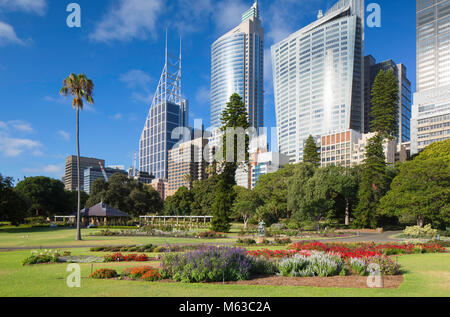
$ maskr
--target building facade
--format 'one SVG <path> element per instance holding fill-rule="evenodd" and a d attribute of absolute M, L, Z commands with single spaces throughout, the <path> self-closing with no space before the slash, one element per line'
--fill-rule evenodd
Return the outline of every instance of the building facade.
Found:
<path fill-rule="evenodd" d="M 411 89 L 411 83 L 407 76 L 407 68 L 402 64 L 397 64 L 390 60 L 377 63 L 374 57 L 370 55 L 366 56 L 364 65 L 365 69 L 365 86 L 364 127 L 364 133 L 370 133 L 370 125 L 371 119 L 370 114 L 372 105 L 371 104 L 371 95 L 372 87 L 376 77 L 381 70 L 385 72 L 392 71 L 397 78 L 399 90 L 399 103 L 398 107 L 399 111 L 398 116 L 398 130 L 399 132 L 397 137 L 398 141 L 402 143 L 409 142 L 411 137 L 410 130 L 412 96 Z"/>
<path fill-rule="evenodd" d="M 73 191 L 77 190 L 78 186 L 78 179 L 77 156 L 70 156 L 66 158 L 65 165 L 65 174 L 63 178 L 66 190 Z M 94 158 L 80 157 L 80 180 L 81 184 L 80 189 L 84 191 L 84 172 L 87 168 L 92 167 L 96 167 L 100 168 L 100 165 L 105 167 L 105 161 L 100 159 Z"/>
<path fill-rule="evenodd" d="M 179 58 L 168 54 L 166 49 L 166 60 L 164 68 L 149 111 L 139 144 L 139 171 L 145 172 L 158 178 L 164 179 L 168 179 L 168 152 L 182 139 L 181 130 L 187 126 L 188 116 L 188 102 L 182 98 L 181 91 L 181 52 Z"/>
<path fill-rule="evenodd" d="M 204 138 L 198 138 L 193 140 L 182 143 L 178 145 L 169 151 L 168 187 L 167 196 L 172 196 L 181 187 L 187 187 L 189 190 L 192 186 L 194 181 L 206 179 L 206 170 L 207 164 L 206 160 L 207 150 L 208 140 Z"/>
<path fill-rule="evenodd" d="M 411 147 L 411 153 L 416 154 L 432 143 L 450 138 L 450 0 L 416 0 L 416 27 L 417 49 L 417 91 L 414 95 L 414 101 L 411 126 L 412 130 Z"/>
<path fill-rule="evenodd" d="M 106 182 L 112 175 L 118 173 L 122 174 L 128 177 L 128 173 L 123 169 L 119 169 L 111 167 L 105 168 L 104 169 L 105 174 L 100 167 L 101 166 L 96 167 L 95 166 L 91 167 L 88 167 L 88 168 L 84 170 L 84 190 L 89 196 L 91 193 L 92 187 L 95 180 L 100 179 L 105 179 Z M 105 178 L 106 175 L 106 180 Z"/>
<path fill-rule="evenodd" d="M 252 165 L 251 174 L 251 189 L 254 189 L 260 177 L 260 176 L 270 174 L 276 172 L 281 168 L 289 163 L 289 158 L 283 154 L 272 152 L 261 153 L 257 154 L 256 164 Z"/>
<path fill-rule="evenodd" d="M 150 186 L 156 191 L 157 191 L 163 201 L 165 201 L 167 197 L 167 194 L 168 184 L 167 180 L 159 179 L 154 179 L 149 186 Z"/>
<path fill-rule="evenodd" d="M 242 97 L 248 111 L 250 124 L 256 128 L 263 127 L 264 123 L 264 93 L 263 89 L 264 79 L 264 30 L 262 27 L 259 12 L 258 2 L 256 1 L 252 8 L 242 15 L 242 20 L 241 24 L 221 37 L 213 43 L 211 51 L 212 64 L 211 69 L 211 125 L 212 129 L 218 129 L 221 125 L 221 115 L 232 94 L 237 93 Z"/>
<path fill-rule="evenodd" d="M 320 12 L 316 21 L 296 32 L 280 42 L 271 47 L 272 56 L 274 91 L 278 132 L 279 148 L 280 153 L 289 157 L 292 163 L 303 161 L 303 150 L 306 139 L 311 135 L 320 140 L 320 135 L 351 129 L 361 132 L 364 126 L 364 71 L 363 67 L 364 59 L 363 51 L 364 35 L 364 0 L 340 0 L 324 15 Z"/>

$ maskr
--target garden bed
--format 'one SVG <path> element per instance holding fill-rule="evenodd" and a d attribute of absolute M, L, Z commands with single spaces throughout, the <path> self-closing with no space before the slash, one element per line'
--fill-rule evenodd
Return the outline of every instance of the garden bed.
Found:
<path fill-rule="evenodd" d="M 298 287 L 302 286 L 307 287 L 332 288 L 369 288 L 367 285 L 367 276 L 352 275 L 350 276 L 317 277 L 288 277 L 280 276 L 256 277 L 249 280 L 233 282 L 225 282 L 226 285 L 241 285 L 264 286 L 293 286 Z M 389 289 L 397 289 L 403 282 L 403 275 L 397 275 L 395 276 L 384 276 L 384 288 Z M 216 284 L 223 284 L 221 283 L 213 283 Z"/>

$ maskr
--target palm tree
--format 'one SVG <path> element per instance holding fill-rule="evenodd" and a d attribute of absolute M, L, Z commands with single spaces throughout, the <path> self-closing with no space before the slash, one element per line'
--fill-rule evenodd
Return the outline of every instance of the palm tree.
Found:
<path fill-rule="evenodd" d="M 83 109 L 83 100 L 90 104 L 94 103 L 92 96 L 93 95 L 94 85 L 92 81 L 85 76 L 87 75 L 81 74 L 77 75 L 72 73 L 63 82 L 63 87 L 60 92 L 60 94 L 66 96 L 70 95 L 74 97 L 73 102 L 73 108 L 76 109 L 77 127 L 77 185 L 78 196 L 77 213 L 77 227 L 76 240 L 80 242 L 81 238 L 80 221 L 81 197 L 80 190 L 81 192 L 80 183 L 81 183 L 80 176 L 80 157 L 79 134 L 79 111 Z"/>

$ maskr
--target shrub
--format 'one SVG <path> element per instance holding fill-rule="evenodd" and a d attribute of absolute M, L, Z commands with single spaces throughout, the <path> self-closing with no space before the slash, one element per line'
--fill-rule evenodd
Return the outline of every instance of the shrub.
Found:
<path fill-rule="evenodd" d="M 398 263 L 390 258 L 386 256 L 376 256 L 366 259 L 368 268 L 369 268 L 370 264 L 375 264 L 379 265 L 381 274 L 386 275 L 398 275 L 400 272 L 400 267 Z"/>
<path fill-rule="evenodd" d="M 223 234 L 212 231 L 203 231 L 205 232 L 201 232 L 198 234 L 198 238 L 211 239 L 215 239 L 224 237 L 224 235 Z"/>
<path fill-rule="evenodd" d="M 422 237 L 434 237 L 436 236 L 438 232 L 436 229 L 432 229 L 432 228 L 431 224 L 429 224 L 422 228 L 418 226 L 405 227 L 407 228 L 402 232 L 405 236 L 417 238 Z"/>
<path fill-rule="evenodd" d="M 298 254 L 291 258 L 286 258 L 279 263 L 278 269 L 283 276 L 308 277 L 318 276 L 323 277 L 342 275 L 346 275 L 345 263 L 340 256 L 330 253 L 314 252 L 309 256 Z"/>
<path fill-rule="evenodd" d="M 251 260 L 252 266 L 251 271 L 251 275 L 256 276 L 267 276 L 274 275 L 279 272 L 278 269 L 277 265 L 275 262 L 268 260 L 264 258 L 252 258 Z"/>
<path fill-rule="evenodd" d="M 131 269 L 130 273 L 129 277 L 130 276 L 134 279 L 138 279 L 142 278 L 143 275 L 150 271 L 151 271 L 155 270 L 151 267 L 145 266 L 141 267 L 136 267 L 132 269 Z"/>
<path fill-rule="evenodd" d="M 104 262 L 144 262 L 149 261 L 149 258 L 144 254 L 139 255 L 137 254 L 130 254 L 125 256 L 123 255 L 119 252 L 120 253 L 116 253 L 104 256 L 103 259 Z"/>
<path fill-rule="evenodd" d="M 182 254 L 167 254 L 163 257 L 161 275 L 165 278 L 171 278 L 174 280 L 188 283 L 197 282 L 208 282 L 231 281 L 245 280 L 249 278 L 252 265 L 251 257 L 247 256 L 247 251 L 239 248 L 219 247 L 205 247 L 197 251 L 192 251 Z"/>
<path fill-rule="evenodd" d="M 289 238 L 276 238 L 274 239 L 275 243 L 275 244 L 284 245 L 291 244 L 292 242 L 293 241 Z"/>
<path fill-rule="evenodd" d="M 256 244 L 256 241 L 253 239 L 249 238 L 243 239 L 239 238 L 237 241 L 237 244 L 244 245 L 252 245 Z"/>
<path fill-rule="evenodd" d="M 59 261 L 59 254 L 57 251 L 49 250 L 45 250 L 41 251 L 32 251 L 32 254 L 23 261 L 23 265 L 30 265 L 46 263 L 55 263 Z"/>
<path fill-rule="evenodd" d="M 353 272 L 362 276 L 367 275 L 367 264 L 365 260 L 357 258 L 351 258 L 349 261 L 349 265 Z"/>
<path fill-rule="evenodd" d="M 108 279 L 117 277 L 118 275 L 116 271 L 111 269 L 100 269 L 98 270 L 97 270 L 93 273 L 92 273 L 90 277 L 94 279 Z"/>

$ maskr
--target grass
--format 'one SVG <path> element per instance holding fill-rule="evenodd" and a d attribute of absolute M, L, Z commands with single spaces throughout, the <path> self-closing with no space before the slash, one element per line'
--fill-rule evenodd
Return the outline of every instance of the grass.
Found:
<path fill-rule="evenodd" d="M 13 228 L 9 227 L 5 228 L 0 227 L 0 248 L 29 247 L 44 247 L 67 246 L 95 246 L 118 245 L 125 245 L 146 244 L 151 243 L 156 245 L 175 244 L 173 243 L 184 244 L 219 243 L 234 243 L 236 239 L 231 238 L 215 239 L 177 238 L 145 237 L 126 237 L 114 236 L 110 237 L 96 236 L 89 236 L 89 234 L 100 231 L 97 229 L 82 229 L 83 241 L 75 241 L 76 230 L 68 228 L 35 228 L 25 227 Z"/>
<path fill-rule="evenodd" d="M 348 289 L 326 288 L 255 286 L 204 284 L 154 283 L 135 281 L 101 280 L 93 280 L 88 278 L 91 272 L 91 264 L 81 264 L 82 274 L 81 288 L 67 288 L 65 280 L 70 273 L 66 271 L 66 264 L 55 264 L 28 266 L 21 266 L 22 260 L 29 255 L 30 251 L 0 252 L 0 297 L 23 296 L 34 296 L 93 297 L 103 296 L 112 297 L 121 296 L 144 297 L 280 297 L 334 296 L 341 297 L 353 296 L 372 297 L 397 297 L 401 296 L 414 297 L 435 297 L 439 296 L 448 297 L 450 293 L 450 254 L 425 254 L 401 256 L 398 260 L 406 272 L 404 281 L 399 289 Z M 94 264 L 94 269 L 103 268 L 112 268 L 121 272 L 123 268 L 145 265 L 149 263 L 142 262 L 138 263 L 102 263 Z M 72 255 L 104 255 L 104 253 L 91 252 L 87 249 L 72 249 Z"/>

